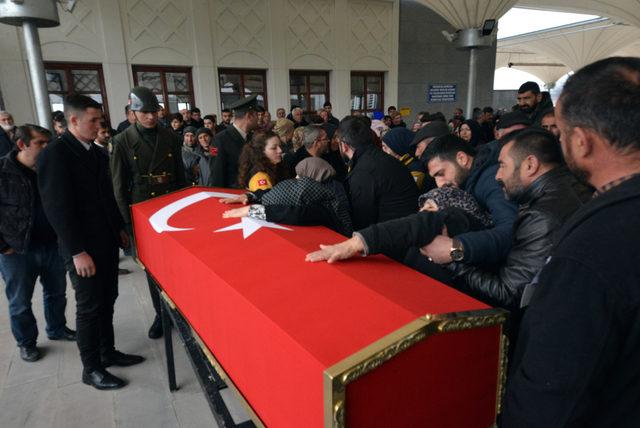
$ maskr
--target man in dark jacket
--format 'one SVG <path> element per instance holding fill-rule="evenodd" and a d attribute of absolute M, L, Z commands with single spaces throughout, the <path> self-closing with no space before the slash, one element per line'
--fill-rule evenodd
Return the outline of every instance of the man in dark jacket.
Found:
<path fill-rule="evenodd" d="M 230 108 L 233 112 L 234 122 L 227 126 L 225 130 L 216 135 L 214 141 L 214 145 L 217 150 L 217 154 L 211 180 L 212 186 L 230 188 L 237 188 L 238 184 L 237 180 L 240 155 L 253 130 L 257 128 L 257 111 L 259 108 L 257 104 L 257 96 L 254 95 L 250 97 L 241 99 L 232 104 Z"/>
<path fill-rule="evenodd" d="M 542 268 L 549 254 L 557 232 L 566 221 L 582 204 L 581 198 L 574 190 L 575 177 L 562 165 L 562 153 L 553 135 L 537 128 L 514 132 L 505 137 L 499 157 L 499 165 L 496 180 L 503 186 L 506 198 L 519 204 L 518 216 L 514 224 L 513 245 L 504 263 L 500 265 L 498 271 L 489 271 L 473 265 L 458 263 L 453 263 L 448 266 L 456 278 L 454 283 L 455 287 L 493 306 L 499 306 L 509 310 L 517 310 L 525 287 Z"/>
<path fill-rule="evenodd" d="M 525 290 L 523 304 L 528 304 L 522 322 L 506 391 L 502 420 L 503 427 L 637 427 L 640 416 L 640 265 L 638 214 L 640 210 L 640 143 L 635 125 L 640 122 L 640 59 L 613 57 L 585 66 L 567 80 L 557 106 L 557 123 L 561 130 L 561 145 L 567 164 L 576 176 L 584 178 L 597 189 L 596 196 L 573 215 L 560 232 L 551 257 L 539 275 Z"/>
<path fill-rule="evenodd" d="M 495 226 L 489 229 L 461 234 L 455 242 L 449 237 L 442 235 L 436 237 L 431 244 L 423 248 L 422 252 L 438 264 L 445 264 L 455 261 L 474 264 L 498 264 L 504 261 L 511 248 L 513 232 L 513 224 L 517 215 L 516 203 L 505 200 L 503 190 L 495 178 L 498 168 L 498 157 L 500 146 L 498 141 L 483 145 L 477 153 L 466 142 L 455 136 L 448 135 L 437 139 L 430 144 L 425 154 L 429 173 L 435 180 L 438 187 L 451 185 L 461 188 L 474 196 L 478 203 L 491 214 Z M 454 254 L 458 260 L 452 259 Z"/>
<path fill-rule="evenodd" d="M 286 157 L 286 161 L 290 172 L 289 174 L 291 178 L 296 176 L 295 170 L 297 165 L 303 160 L 309 157 L 322 157 L 327 153 L 329 146 L 329 140 L 326 131 L 319 125 L 308 125 L 303 132 L 303 145 L 291 155 Z"/>
<path fill-rule="evenodd" d="M 75 340 L 75 332 L 65 327 L 66 287 L 66 276 L 63 262 L 58 253 L 56 236 L 44 213 L 37 184 L 37 179 L 35 167 L 38 156 L 51 138 L 51 132 L 36 125 L 25 125 L 16 129 L 17 149 L 0 160 L 0 271 L 5 282 L 12 332 L 20 349 L 20 355 L 22 359 L 29 362 L 35 361 L 41 357 L 36 344 L 38 333 L 37 323 L 31 308 L 31 301 L 37 277 L 42 284 L 47 336 L 53 340 Z"/>
<path fill-rule="evenodd" d="M 119 389 L 127 383 L 104 369 L 111 365 L 127 366 L 142 362 L 145 358 L 116 351 L 114 344 L 113 317 L 114 304 L 118 294 L 118 246 L 127 247 L 129 239 L 124 229 L 124 223 L 115 200 L 109 170 L 108 159 L 92 143 L 95 139 L 103 116 L 101 105 L 85 95 L 71 95 L 65 99 L 65 115 L 69 127 L 62 136 L 50 144 L 40 155 L 37 164 L 39 188 L 45 213 L 59 239 L 60 250 L 76 294 L 76 315 L 77 341 L 83 366 L 82 381 L 98 389 Z"/>
<path fill-rule="evenodd" d="M 16 129 L 12 115 L 6 111 L 0 111 L 0 158 L 4 156 L 16 148 L 15 139 L 15 133 Z"/>
<path fill-rule="evenodd" d="M 124 131 L 136 122 L 135 115 L 128 104 L 125 107 L 125 113 L 126 119 L 119 123 L 117 127 L 117 133 L 120 133 Z"/>
<path fill-rule="evenodd" d="M 518 90 L 517 97 L 518 106 L 519 110 L 528 116 L 534 126 L 540 126 L 544 112 L 553 107 L 551 99 L 548 93 L 542 93 L 538 84 L 532 81 L 528 81 L 521 85 Z"/>
<path fill-rule="evenodd" d="M 130 90 L 129 101 L 130 109 L 137 122 L 113 138 L 113 149 L 110 165 L 115 198 L 127 228 L 131 230 L 130 205 L 147 200 L 153 197 L 172 192 L 187 186 L 181 152 L 181 143 L 177 135 L 170 130 L 159 125 L 158 120 L 158 112 L 161 108 L 155 95 L 148 87 L 135 87 Z M 156 316 L 148 332 L 148 336 L 153 339 L 161 337 L 163 332 L 160 316 L 160 297 L 155 283 L 148 276 L 148 285 Z"/>
<path fill-rule="evenodd" d="M 411 174 L 406 167 L 374 145 L 372 132 L 365 121 L 356 117 L 346 119 L 341 123 L 339 131 L 341 136 L 340 149 L 344 156 L 350 160 L 349 166 L 350 170 L 347 179 L 347 190 L 352 208 L 353 224 L 355 230 L 366 227 L 371 224 L 409 215 L 417 210 L 418 190 Z"/>

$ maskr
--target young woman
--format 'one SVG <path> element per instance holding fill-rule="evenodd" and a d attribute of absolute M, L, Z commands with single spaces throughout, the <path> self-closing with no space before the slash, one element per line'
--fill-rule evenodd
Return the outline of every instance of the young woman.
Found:
<path fill-rule="evenodd" d="M 259 202 L 264 194 L 270 190 L 274 185 L 288 177 L 288 168 L 282 161 L 281 141 L 277 134 L 270 132 L 254 134 L 250 142 L 246 144 L 240 156 L 238 180 L 239 185 L 245 188 L 248 192 L 237 197 L 222 199 L 219 201 L 226 204 L 240 203 L 245 204 L 251 202 Z"/>

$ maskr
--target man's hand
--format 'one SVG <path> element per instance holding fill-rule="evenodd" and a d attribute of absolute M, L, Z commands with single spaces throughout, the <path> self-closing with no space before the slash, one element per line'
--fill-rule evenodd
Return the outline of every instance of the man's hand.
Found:
<path fill-rule="evenodd" d="M 222 198 L 221 197 L 220 202 L 224 204 L 240 204 L 247 205 L 249 201 L 247 194 L 242 194 L 237 197 L 231 198 Z"/>
<path fill-rule="evenodd" d="M 225 218 L 236 218 L 245 217 L 248 215 L 250 206 L 245 206 L 245 207 L 228 210 L 223 213 L 222 217 Z"/>
<path fill-rule="evenodd" d="M 130 238 L 128 234 L 125 230 L 121 230 L 120 233 L 120 247 L 123 249 L 125 249 L 129 247 L 130 243 Z"/>
<path fill-rule="evenodd" d="M 420 249 L 421 254 L 427 257 L 431 261 L 438 264 L 447 264 L 452 262 L 451 255 L 452 239 L 443 235 L 438 235 L 432 242 Z"/>
<path fill-rule="evenodd" d="M 83 252 L 73 257 L 73 262 L 76 269 L 78 276 L 86 278 L 94 276 L 96 272 L 96 268 L 92 258 L 88 253 Z"/>
<path fill-rule="evenodd" d="M 14 249 L 13 248 L 9 248 L 1 253 L 3 254 L 1 255 L 10 255 L 15 253 Z"/>
<path fill-rule="evenodd" d="M 364 244 L 358 236 L 354 236 L 348 240 L 335 245 L 320 245 L 321 250 L 307 254 L 305 260 L 311 262 L 326 261 L 329 263 L 333 263 L 340 260 L 348 259 L 357 255 L 364 251 Z"/>

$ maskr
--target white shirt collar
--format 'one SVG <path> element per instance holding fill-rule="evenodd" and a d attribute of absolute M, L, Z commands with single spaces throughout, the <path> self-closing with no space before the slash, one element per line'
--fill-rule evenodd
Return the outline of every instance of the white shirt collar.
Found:
<path fill-rule="evenodd" d="M 234 123 L 233 124 L 234 128 L 238 131 L 245 141 L 247 138 L 247 133 L 245 132 L 241 129 Z"/>

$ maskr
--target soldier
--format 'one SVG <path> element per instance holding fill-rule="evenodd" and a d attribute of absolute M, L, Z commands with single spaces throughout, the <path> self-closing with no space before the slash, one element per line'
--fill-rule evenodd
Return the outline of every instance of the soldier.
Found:
<path fill-rule="evenodd" d="M 134 87 L 129 94 L 129 104 L 136 117 L 135 124 L 113 138 L 113 151 L 111 161 L 111 170 L 116 200 L 126 224 L 131 228 L 130 204 L 140 202 L 187 186 L 181 154 L 181 142 L 178 136 L 170 130 L 159 125 L 158 120 L 158 111 L 162 108 L 151 90 L 145 87 Z M 149 288 L 156 316 L 148 334 L 150 338 L 155 339 L 161 337 L 163 333 L 160 318 L 160 299 L 158 291 L 148 276 Z"/>
<path fill-rule="evenodd" d="M 257 111 L 264 111 L 256 102 L 257 96 L 253 96 L 239 100 L 230 106 L 235 118 L 233 123 L 227 126 L 225 130 L 216 135 L 214 145 L 217 150 L 217 155 L 211 179 L 211 185 L 218 187 L 238 187 L 237 179 L 239 159 L 241 151 L 250 137 L 251 132 L 257 128 Z"/>

